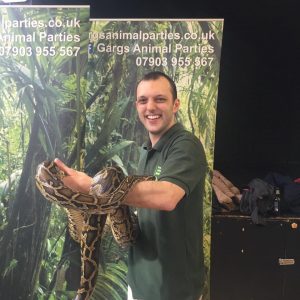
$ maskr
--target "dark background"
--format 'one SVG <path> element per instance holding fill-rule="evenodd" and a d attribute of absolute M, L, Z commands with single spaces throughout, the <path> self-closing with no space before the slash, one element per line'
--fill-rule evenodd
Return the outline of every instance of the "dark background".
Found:
<path fill-rule="evenodd" d="M 299 97 L 300 37 L 299 11 L 300 6 L 296 0 L 281 0 L 241 1 L 236 0 L 198 1 L 185 0 L 178 3 L 169 0 L 159 1 L 127 1 L 115 0 L 103 1 L 99 0 L 89 1 L 63 1 L 31 0 L 32 4 L 91 4 L 91 18 L 224 18 L 224 28 L 221 63 L 216 130 L 215 159 L 215 168 L 219 170 L 227 177 L 239 185 L 245 184 L 254 177 L 263 177 L 268 171 L 277 171 L 295 177 L 300 177 L 300 104 Z"/>

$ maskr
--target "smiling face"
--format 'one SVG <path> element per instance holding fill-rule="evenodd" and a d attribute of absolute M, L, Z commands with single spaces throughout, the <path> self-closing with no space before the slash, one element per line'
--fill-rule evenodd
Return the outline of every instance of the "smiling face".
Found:
<path fill-rule="evenodd" d="M 171 87 L 167 79 L 163 77 L 159 77 L 158 79 L 152 80 L 142 80 L 137 87 L 137 92 L 136 106 L 139 117 L 140 120 L 148 131 L 153 146 L 167 130 L 175 124 L 175 114 L 178 110 L 180 104 L 179 99 L 174 99 L 171 91 Z"/>

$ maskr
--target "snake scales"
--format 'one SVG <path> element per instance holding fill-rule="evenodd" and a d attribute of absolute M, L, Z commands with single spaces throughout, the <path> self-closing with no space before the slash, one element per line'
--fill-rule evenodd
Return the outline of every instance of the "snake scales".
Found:
<path fill-rule="evenodd" d="M 38 188 L 45 198 L 57 204 L 65 209 L 68 215 L 68 221 L 70 236 L 81 245 L 81 277 L 80 284 L 75 300 L 89 299 L 93 292 L 96 281 L 98 270 L 100 244 L 104 226 L 108 218 L 110 221 L 110 226 L 114 237 L 119 244 L 123 246 L 133 243 L 139 230 L 137 220 L 135 215 L 131 213 L 129 207 L 121 204 L 131 188 L 138 182 L 149 180 L 156 180 L 153 176 L 125 176 L 120 167 L 109 167 L 102 170 L 95 175 L 89 194 L 85 194 L 74 191 L 64 185 L 62 180 L 65 175 L 57 167 L 53 161 L 46 161 L 38 165 L 36 175 L 36 183 Z"/>

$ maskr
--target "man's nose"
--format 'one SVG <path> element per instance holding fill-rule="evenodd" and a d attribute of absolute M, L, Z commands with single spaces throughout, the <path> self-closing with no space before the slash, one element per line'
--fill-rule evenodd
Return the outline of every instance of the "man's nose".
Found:
<path fill-rule="evenodd" d="M 147 110 L 155 110 L 156 108 L 156 104 L 154 100 L 155 99 L 149 99 L 147 103 Z"/>

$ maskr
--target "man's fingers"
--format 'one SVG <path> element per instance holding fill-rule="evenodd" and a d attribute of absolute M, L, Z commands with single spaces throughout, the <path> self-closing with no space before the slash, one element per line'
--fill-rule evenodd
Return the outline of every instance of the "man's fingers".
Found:
<path fill-rule="evenodd" d="M 72 169 L 65 165 L 62 161 L 57 158 L 56 159 L 55 157 L 54 162 L 60 170 L 64 172 L 67 175 L 71 175 L 72 171 Z"/>

